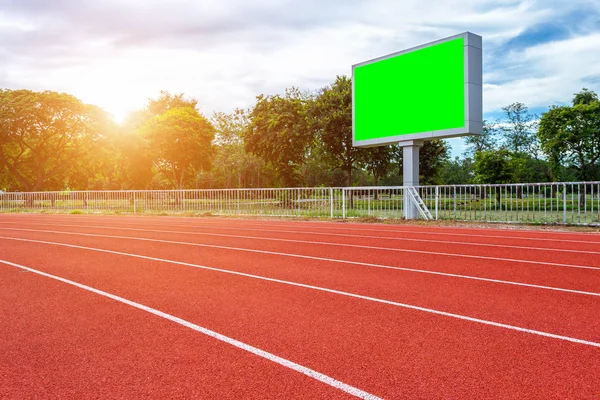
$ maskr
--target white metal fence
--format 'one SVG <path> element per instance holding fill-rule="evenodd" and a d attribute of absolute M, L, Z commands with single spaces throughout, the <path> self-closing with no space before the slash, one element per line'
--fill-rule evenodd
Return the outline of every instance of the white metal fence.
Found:
<path fill-rule="evenodd" d="M 188 213 L 192 214 L 239 215 L 341 218 L 369 217 L 388 218 L 404 218 L 409 207 L 415 207 L 414 196 L 405 191 L 405 187 L 348 187 L 342 188 L 227 189 L 166 191 L 73 191 L 51 192 L 16 192 L 0 193 L 0 212 L 132 213 L 137 214 Z M 600 225 L 600 182 L 569 182 L 525 184 L 421 186 L 415 188 L 428 212 L 419 215 L 431 215 L 433 219 L 490 222 Z"/>

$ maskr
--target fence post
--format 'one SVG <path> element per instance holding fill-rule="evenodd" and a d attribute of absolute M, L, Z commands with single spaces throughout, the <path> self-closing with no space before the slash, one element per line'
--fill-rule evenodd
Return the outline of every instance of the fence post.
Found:
<path fill-rule="evenodd" d="M 330 218 L 333 219 L 334 213 L 334 205 L 333 192 L 333 188 L 329 188 L 330 207 Z"/>
<path fill-rule="evenodd" d="M 438 212 L 439 194 L 439 186 L 436 186 L 435 189 L 435 220 L 438 220 Z"/>
<path fill-rule="evenodd" d="M 566 224 L 567 224 L 567 200 L 566 185 L 567 184 L 563 183 L 563 223 Z"/>
<path fill-rule="evenodd" d="M 133 194 L 133 210 L 135 216 L 137 210 L 136 209 L 136 192 L 134 189 Z"/>
<path fill-rule="evenodd" d="M 86 213 L 90 214 L 89 213 L 89 193 L 87 190 L 85 193 L 86 198 L 85 202 L 86 208 Z"/>
<path fill-rule="evenodd" d="M 453 200 L 454 216 L 454 220 L 458 219 L 457 218 L 457 208 L 456 191 L 456 186 L 454 186 L 453 189 Z"/>
<path fill-rule="evenodd" d="M 342 218 L 345 219 L 346 217 L 346 210 L 345 193 L 345 188 L 342 188 Z"/>

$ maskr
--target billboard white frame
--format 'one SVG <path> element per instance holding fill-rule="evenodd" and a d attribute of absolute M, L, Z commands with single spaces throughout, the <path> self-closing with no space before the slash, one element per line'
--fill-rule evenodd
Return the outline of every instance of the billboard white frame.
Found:
<path fill-rule="evenodd" d="M 372 147 L 405 142 L 428 140 L 481 134 L 483 122 L 482 60 L 482 37 L 470 32 L 463 33 L 390 54 L 360 63 L 352 66 L 352 135 L 354 147 Z M 356 140 L 355 131 L 355 81 L 354 74 L 355 68 L 374 63 L 425 48 L 453 40 L 464 37 L 464 77 L 465 91 L 464 102 L 465 122 L 464 127 L 399 135 L 363 140 Z"/>

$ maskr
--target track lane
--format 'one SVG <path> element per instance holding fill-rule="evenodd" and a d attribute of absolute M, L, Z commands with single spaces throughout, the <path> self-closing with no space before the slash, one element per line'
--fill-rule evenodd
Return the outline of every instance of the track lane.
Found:
<path fill-rule="evenodd" d="M 144 238 L 155 240 L 170 240 L 179 242 L 196 243 L 209 246 L 221 246 L 235 248 L 252 250 L 276 252 L 361 262 L 366 263 L 425 270 L 517 282 L 577 290 L 596 292 L 600 291 L 600 269 L 575 268 L 529 262 L 510 262 L 495 260 L 471 258 L 463 259 L 458 257 L 420 254 L 416 253 L 397 253 L 393 252 L 360 248 L 340 254 L 339 248 L 331 247 L 325 244 L 317 245 L 303 243 L 261 240 L 254 238 L 237 238 L 201 235 L 179 234 L 160 232 L 131 231 L 100 229 L 100 234 L 96 228 L 83 227 L 81 228 L 63 228 L 63 232 L 83 233 L 91 235 Z M 11 235 L 17 235 L 20 231 L 26 238 L 28 233 L 36 234 L 35 229 L 21 228 L 8 228 L 0 231 L 11 232 Z M 62 232 L 57 229 L 51 232 Z M 43 235 L 49 233 L 39 232 Z"/>
<path fill-rule="evenodd" d="M 28 398 L 229 398 L 286 398 L 310 395 L 316 398 L 349 398 L 346 394 L 306 376 L 173 323 L 86 291 L 0 263 L 0 397 L 13 399 Z"/>
<path fill-rule="evenodd" d="M 509 239 L 521 239 L 525 243 L 531 242 L 578 243 L 600 244 L 600 228 L 593 232 L 560 231 L 560 227 L 538 230 L 524 229 L 520 224 L 513 227 L 487 228 L 456 227 L 401 224 L 371 223 L 359 223 L 346 220 L 320 221 L 307 221 L 290 219 L 250 218 L 220 217 L 157 216 L 141 215 L 123 215 L 81 214 L 77 215 L 59 214 L 34 214 L 2 214 L 0 219 L 17 221 L 32 220 L 37 220 L 41 222 L 52 220 L 93 222 L 102 221 L 111 224 L 147 224 L 176 225 L 181 224 L 192 227 L 215 226 L 280 229 L 289 229 L 309 231 L 318 231 L 334 233 L 356 233 L 370 235 L 421 235 L 426 235 L 432 238 L 452 235 L 466 240 Z"/>
<path fill-rule="evenodd" d="M 125 260 L 118 256 L 82 254 L 71 249 L 63 256 L 45 246 L 29 244 L 18 254 L 24 258 L 40 257 L 45 270 L 56 268 L 71 278 L 77 276 L 89 283 L 154 304 L 168 312 L 192 320 L 220 326 L 220 331 L 230 331 L 251 341 L 263 343 L 267 347 L 291 354 L 322 366 L 321 371 L 325 370 L 346 376 L 353 382 L 365 382 L 359 386 L 390 398 L 399 397 L 483 397 L 506 392 L 507 386 L 515 397 L 563 398 L 568 397 L 591 398 L 597 388 L 593 381 L 594 367 L 599 365 L 600 353 L 594 348 L 508 331 L 436 318 L 409 310 L 395 309 L 367 303 L 357 306 L 356 301 L 320 293 L 306 293 L 305 289 L 285 287 L 212 273 L 145 261 Z M 61 260 L 59 267 L 52 260 Z"/>
<path fill-rule="evenodd" d="M 211 267 L 253 274 L 355 293 L 488 320 L 589 340 L 596 340 L 600 335 L 600 322 L 596 317 L 596 311 L 600 306 L 600 295 L 593 296 L 483 282 L 452 279 L 442 276 L 435 276 L 375 268 L 366 269 L 360 266 L 305 259 L 288 260 L 276 255 L 251 253 L 243 258 L 227 249 L 196 248 L 190 247 L 188 251 L 181 251 L 181 245 L 176 244 L 96 237 L 69 237 L 58 241 L 52 234 L 36 235 L 37 240 L 65 243 L 204 265 Z"/>
<path fill-rule="evenodd" d="M 362 244 L 367 241 L 376 245 L 385 242 L 391 247 L 417 246 L 417 248 L 428 249 L 438 245 L 454 247 L 462 251 L 479 251 L 485 254 L 490 251 L 525 252 L 529 249 L 537 252 L 547 259 L 548 255 L 543 252 L 561 257 L 576 257 L 600 254 L 600 243 L 577 240 L 531 239 L 498 237 L 483 237 L 445 236 L 441 237 L 419 234 L 391 233 L 363 231 L 351 231 L 347 232 L 329 229 L 323 230 L 302 230 L 298 228 L 277 228 L 263 223 L 257 226 L 253 225 L 248 226 L 240 225 L 238 220 L 226 225 L 205 220 L 199 222 L 190 218 L 180 218 L 172 222 L 144 217 L 131 217 L 109 223 L 104 217 L 96 217 L 92 220 L 85 220 L 76 216 L 59 217 L 54 216 L 43 216 L 42 220 L 33 219 L 9 220 L 0 218 L 0 225 L 9 226 L 18 226 L 22 224 L 77 224 L 81 225 L 82 221 L 87 225 L 134 229 L 146 229 L 200 232 L 209 232 L 217 230 L 223 234 L 253 236 L 276 237 L 283 235 L 306 237 L 315 240 L 341 243 L 348 240 L 358 244 Z"/>
<path fill-rule="evenodd" d="M 310 232 L 279 230 L 217 227 L 187 228 L 179 228 L 172 226 L 163 227 L 154 225 L 140 227 L 100 225 L 86 225 L 86 227 L 97 229 L 120 229 L 131 232 L 148 230 L 158 233 L 188 234 L 195 236 L 218 236 L 235 238 L 254 238 L 268 240 L 292 241 L 317 243 L 363 247 L 371 247 L 375 249 L 403 250 L 408 251 L 444 253 L 458 255 L 465 255 L 522 260 L 539 261 L 543 262 L 594 266 L 600 268 L 600 245 L 594 247 L 594 250 L 568 249 L 554 249 L 550 247 L 533 248 L 526 246 L 520 246 L 516 242 L 510 245 L 504 245 L 473 243 L 466 243 L 458 241 L 437 242 L 430 240 L 398 238 L 391 238 Z M 60 229 L 80 227 L 80 224 L 46 223 L 29 223 L 13 224 L 0 222 L 0 228 L 21 227 L 30 227 L 50 229 L 56 228 Z"/>
<path fill-rule="evenodd" d="M 24 221 L 36 220 L 40 222 L 53 221 L 79 221 L 97 223 L 132 225 L 174 226 L 195 228 L 210 227 L 237 228 L 283 230 L 290 229 L 297 231 L 339 234 L 355 234 L 419 239 L 462 240 L 469 242 L 497 244 L 504 244 L 506 240 L 512 241 L 517 240 L 524 246 L 541 247 L 551 246 L 560 248 L 564 246 L 584 249 L 591 247 L 590 251 L 597 251 L 600 244 L 600 228 L 598 233 L 565 232 L 549 230 L 540 231 L 516 229 L 494 229 L 451 227 L 453 228 L 403 225 L 351 223 L 352 222 L 300 221 L 261 219 L 221 218 L 212 217 L 208 218 L 133 216 L 123 216 L 115 217 L 108 215 L 91 216 L 87 215 L 50 215 L 35 214 L 24 216 L 18 216 L 9 215 L 3 220 Z"/>
<path fill-rule="evenodd" d="M 574 245 L 578 245 L 577 241 L 575 240 L 573 241 L 556 241 L 555 244 L 558 243 L 565 243 L 565 247 L 566 245 L 570 246 L 574 244 Z M 160 220 L 161 222 L 165 220 L 165 217 L 161 217 L 154 220 Z M 128 225 L 138 226 L 137 223 L 133 224 L 129 224 L 128 222 Z M 178 218 L 174 218 L 174 220 L 179 220 Z M 311 223 L 311 229 L 313 229 L 312 226 L 313 226 Z M 538 274 L 531 274 L 532 276 Z M 74 217 L 80 217 L 78 216 L 71 216 Z M 68 218 L 72 217 L 70 216 L 66 217 Z M 549 243 L 545 243 L 546 246 Z M 576 281 L 578 281 L 578 279 L 573 280 Z M 265 226 L 261 224 L 260 226 Z M 191 229 L 197 229 L 195 228 L 191 227 L 193 228 Z M 373 233 L 372 231 L 370 234 Z M 102 218 L 97 218 L 100 219 Z M 224 220 L 227 221 L 229 220 Z M 470 240 L 473 238 L 469 239 Z"/>
<path fill-rule="evenodd" d="M 240 218 L 228 218 L 216 217 L 200 218 L 184 218 L 191 223 L 202 220 L 229 222 L 260 225 L 266 222 L 271 226 L 303 227 L 307 228 L 318 227 L 325 229 L 404 233 L 402 232 L 434 234 L 452 234 L 477 237 L 481 236 L 526 238 L 543 240 L 549 237 L 558 240 L 568 239 L 563 236 L 574 236 L 579 240 L 600 242 L 600 237 L 597 232 L 584 232 L 562 231 L 555 229 L 528 229 L 523 225 L 504 226 L 500 228 L 488 227 L 451 226 L 403 223 L 399 224 L 373 223 L 361 223 L 350 220 L 320 221 L 309 221 L 295 220 L 288 218 L 279 219 L 259 218 L 250 219 Z M 173 222 L 181 218 L 177 216 L 165 217 Z"/>

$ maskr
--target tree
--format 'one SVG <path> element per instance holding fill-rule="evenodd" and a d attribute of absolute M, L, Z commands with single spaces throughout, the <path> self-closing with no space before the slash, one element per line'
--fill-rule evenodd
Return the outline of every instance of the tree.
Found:
<path fill-rule="evenodd" d="M 117 178 L 121 189 L 134 189 L 141 190 L 148 189 L 153 178 L 153 156 L 151 153 L 151 147 L 148 139 L 143 137 L 138 130 L 125 125 L 121 130 L 118 137 L 114 139 L 112 145 L 116 154 L 115 166 Z"/>
<path fill-rule="evenodd" d="M 440 182 L 440 173 L 445 161 L 448 160 L 450 148 L 446 141 L 438 139 L 425 141 L 419 152 L 419 180 L 420 184 L 425 185 L 435 184 Z M 403 175 L 403 149 L 399 146 L 392 146 L 392 156 L 396 161 L 399 175 Z"/>
<path fill-rule="evenodd" d="M 327 186 L 346 186 L 346 174 L 340 169 L 331 168 L 327 160 L 322 146 L 315 145 L 310 150 L 310 152 L 306 162 L 301 169 L 302 176 L 304 177 L 304 184 L 310 187 Z"/>
<path fill-rule="evenodd" d="M 600 157 L 600 104 L 595 93 L 584 89 L 573 98 L 573 106 L 554 106 L 547 112 L 542 115 L 538 134 L 543 150 L 549 157 L 554 178 L 560 177 L 563 164 L 574 167 L 578 172 L 578 179 L 585 180 L 591 180 L 600 179 L 599 161 Z"/>
<path fill-rule="evenodd" d="M 517 102 L 501 108 L 505 113 L 505 120 L 503 125 L 500 129 L 503 134 L 505 147 L 514 153 L 527 153 L 537 158 L 540 149 L 538 140 L 536 136 L 537 125 L 536 116 L 530 113 L 527 107 L 523 103 Z"/>
<path fill-rule="evenodd" d="M 584 104 L 589 105 L 595 103 L 593 102 L 598 102 L 598 97 L 596 93 L 587 89 L 588 88 L 583 88 L 580 92 L 575 94 L 572 103 L 574 104 L 572 105 Z"/>
<path fill-rule="evenodd" d="M 351 80 L 346 76 L 337 76 L 335 82 L 330 86 L 323 88 L 315 100 L 312 112 L 314 120 L 314 128 L 320 144 L 323 148 L 326 159 L 333 168 L 339 168 L 346 172 L 346 186 L 350 186 L 352 181 L 352 171 L 358 161 L 371 161 L 370 170 L 374 171 L 377 167 L 377 160 L 382 160 L 379 156 L 384 155 L 387 150 L 367 150 L 354 147 L 352 137 L 352 89 Z"/>
<path fill-rule="evenodd" d="M 261 95 L 257 97 L 257 102 L 250 114 L 249 118 L 250 122 L 244 134 L 245 150 L 269 162 L 274 168 L 279 178 L 284 185 L 289 187 L 296 186 L 300 180 L 299 169 L 305 162 L 308 150 L 312 144 L 314 136 L 309 128 L 308 113 L 310 97 L 295 88 L 287 89 L 283 97 L 279 95 L 269 96 Z"/>
<path fill-rule="evenodd" d="M 391 161 L 393 154 L 393 146 L 380 146 L 364 149 L 362 156 L 362 160 L 365 165 L 367 170 L 373 175 L 375 187 L 379 184 L 379 180 L 389 172 L 391 165 Z"/>
<path fill-rule="evenodd" d="M 188 108 L 197 109 L 197 100 L 193 99 L 185 99 L 183 93 L 172 95 L 167 91 L 161 90 L 159 96 L 155 99 L 149 99 L 148 104 L 145 111 L 151 116 L 154 117 L 158 116 L 174 108 Z"/>
<path fill-rule="evenodd" d="M 184 189 L 187 177 L 193 176 L 196 172 L 201 170 L 205 171 L 210 169 L 213 154 L 212 149 L 212 142 L 214 138 L 214 128 L 207 119 L 202 116 L 198 111 L 190 107 L 175 107 L 149 121 L 142 129 L 141 134 L 150 142 L 150 151 L 154 156 L 154 162 L 157 169 L 172 178 L 177 189 Z"/>
<path fill-rule="evenodd" d="M 18 181 L 16 182 L 12 174 L 10 174 L 6 165 L 0 165 L 0 191 L 14 191 L 12 190 L 19 187 Z"/>
<path fill-rule="evenodd" d="M 33 191 L 65 188 L 67 177 L 78 167 L 83 168 L 87 157 L 94 152 L 100 140 L 112 127 L 106 114 L 99 108 L 85 104 L 71 95 L 48 91 L 39 93 L 26 90 L 0 90 L 0 166 L 4 167 L 18 184 L 20 190 Z"/>
<path fill-rule="evenodd" d="M 244 146 L 244 134 L 249 125 L 249 111 L 237 109 L 231 114 L 218 112 L 213 115 L 212 122 L 216 129 L 215 146 L 215 157 L 211 172 L 214 186 L 228 188 L 239 187 L 258 187 L 261 183 L 269 185 L 273 182 L 271 171 L 266 168 L 265 162 L 257 156 L 246 152 Z"/>
<path fill-rule="evenodd" d="M 498 138 L 498 129 L 497 124 L 486 121 L 483 121 L 482 135 L 473 135 L 464 137 L 467 148 L 464 153 L 465 156 L 472 158 L 477 152 L 494 150 L 497 146 Z"/>
<path fill-rule="evenodd" d="M 448 160 L 444 161 L 440 170 L 440 176 L 441 184 L 450 185 L 468 184 L 473 183 L 474 173 L 473 160 L 468 157 L 461 159 L 457 156 L 454 160 Z"/>
<path fill-rule="evenodd" d="M 512 173 L 510 160 L 511 154 L 507 149 L 499 149 L 501 150 L 483 151 L 476 153 L 473 167 L 474 167 L 475 177 L 476 183 L 492 184 L 511 183 Z"/>
<path fill-rule="evenodd" d="M 186 99 L 182 93 L 173 95 L 166 91 L 161 91 L 158 97 L 149 99 L 145 108 L 131 113 L 119 129 L 118 134 L 113 136 L 108 144 L 113 162 L 114 176 L 110 188 L 129 189 L 168 188 L 179 187 L 180 183 L 179 178 L 173 178 L 173 172 L 160 158 L 159 152 L 144 130 L 147 125 L 151 125 L 156 118 L 169 111 L 178 108 L 190 108 L 195 110 L 197 103 L 196 99 Z M 188 178 L 194 175 L 194 171 L 184 171 L 184 178 Z"/>
<path fill-rule="evenodd" d="M 420 185 L 432 185 L 441 183 L 440 174 L 444 162 L 448 160 L 450 148 L 447 141 L 437 139 L 426 141 L 420 150 L 419 159 L 419 165 Z"/>

